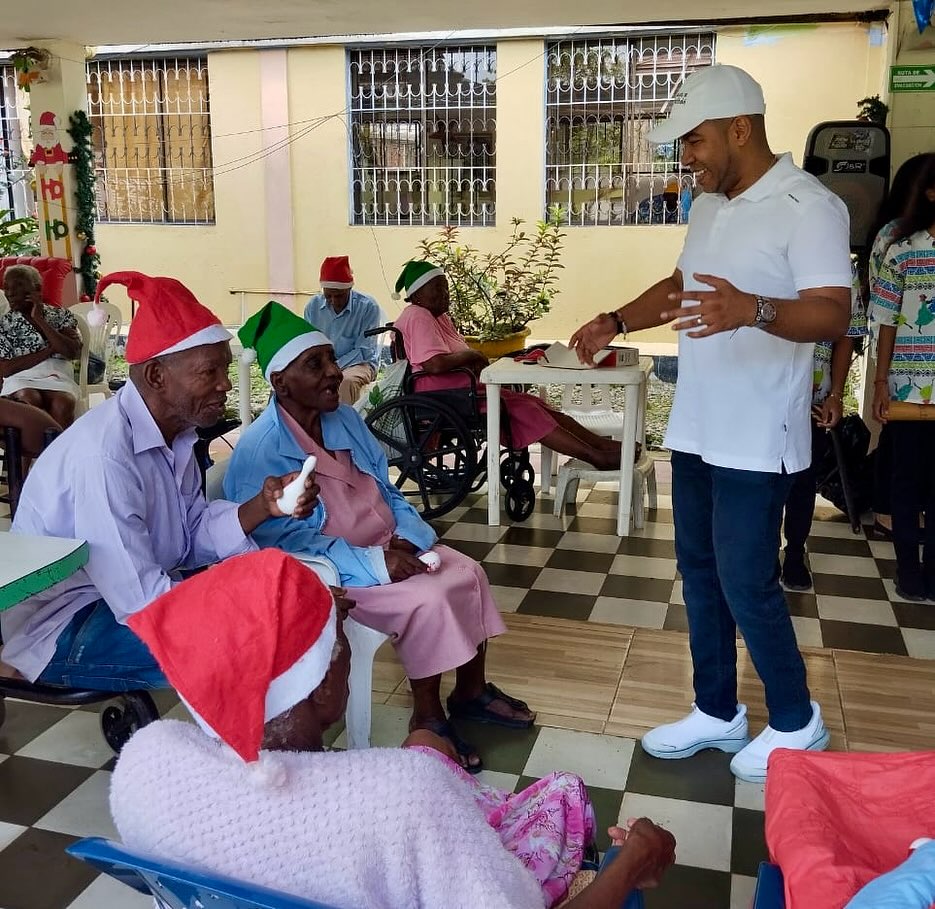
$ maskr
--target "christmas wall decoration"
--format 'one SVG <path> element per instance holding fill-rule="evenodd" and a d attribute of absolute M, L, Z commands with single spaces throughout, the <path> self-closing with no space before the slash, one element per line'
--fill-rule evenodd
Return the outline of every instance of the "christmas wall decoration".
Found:
<path fill-rule="evenodd" d="M 74 144 L 70 157 L 75 169 L 75 184 L 76 208 L 75 231 L 76 238 L 83 246 L 79 265 L 75 267 L 81 277 L 81 295 L 93 299 L 100 276 L 99 267 L 100 259 L 95 245 L 94 234 L 96 208 L 93 151 L 91 140 L 92 127 L 89 119 L 84 111 L 78 110 L 71 115 L 69 132 Z"/>

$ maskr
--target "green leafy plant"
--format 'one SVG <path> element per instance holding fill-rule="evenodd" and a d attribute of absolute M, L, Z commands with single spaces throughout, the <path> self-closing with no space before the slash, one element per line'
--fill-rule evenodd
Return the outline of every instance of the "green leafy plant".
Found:
<path fill-rule="evenodd" d="M 444 268 L 448 280 L 451 299 L 450 315 L 456 327 L 463 335 L 481 340 L 496 340 L 522 330 L 531 322 L 547 313 L 559 291 L 557 286 L 564 235 L 561 228 L 566 213 L 557 205 L 549 211 L 547 220 L 538 222 L 534 230 L 525 231 L 523 219 L 513 218 L 511 235 L 504 249 L 498 252 L 483 253 L 471 245 L 459 243 L 459 228 L 446 225 L 434 238 L 425 239 L 418 245 L 422 258 Z"/>
<path fill-rule="evenodd" d="M 881 100 L 879 95 L 875 95 L 858 100 L 858 110 L 857 119 L 885 126 L 889 109 L 888 105 Z"/>
<path fill-rule="evenodd" d="M 12 209 L 0 210 L 0 257 L 27 256 L 39 255 L 39 238 L 38 223 L 35 217 L 27 217 L 15 218 Z"/>

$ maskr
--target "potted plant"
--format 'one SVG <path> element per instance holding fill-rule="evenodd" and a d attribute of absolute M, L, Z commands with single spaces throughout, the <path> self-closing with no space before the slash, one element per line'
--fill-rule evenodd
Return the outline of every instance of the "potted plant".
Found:
<path fill-rule="evenodd" d="M 450 315 L 456 327 L 471 347 L 480 351 L 492 359 L 522 348 L 530 332 L 528 324 L 548 312 L 558 291 L 557 282 L 564 234 L 560 228 L 565 216 L 558 206 L 549 211 L 547 220 L 538 222 L 534 231 L 523 230 L 523 219 L 513 218 L 510 238 L 502 252 L 484 253 L 469 245 L 459 243 L 458 227 L 445 226 L 436 237 L 423 240 L 419 247 L 423 258 L 443 268 L 448 279 L 451 301 Z"/>

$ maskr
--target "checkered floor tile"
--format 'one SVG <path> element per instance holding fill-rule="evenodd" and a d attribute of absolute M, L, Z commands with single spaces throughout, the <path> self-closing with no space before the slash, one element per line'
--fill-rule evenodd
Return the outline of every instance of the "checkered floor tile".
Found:
<path fill-rule="evenodd" d="M 757 863 L 765 857 L 762 787 L 739 783 L 730 775 L 727 755 L 706 752 L 686 761 L 664 762 L 647 758 L 633 739 L 544 727 L 518 733 L 466 724 L 463 733 L 480 748 L 486 761 L 485 780 L 509 791 L 560 767 L 581 774 L 589 788 L 602 830 L 621 819 L 645 814 L 671 827 L 678 840 L 678 862 L 659 889 L 646 894 L 650 909 L 697 906 L 709 909 L 748 909 Z M 615 535 L 615 493 L 609 488 L 582 489 L 569 514 L 553 518 L 551 498 L 543 497 L 527 523 L 487 527 L 486 498 L 477 495 L 435 523 L 443 542 L 483 562 L 499 606 L 505 612 L 673 631 L 686 631 L 685 607 L 676 566 L 667 462 L 659 462 L 659 507 L 648 514 L 645 528 L 622 540 Z M 0 909 L 149 909 L 152 903 L 63 855 L 64 847 L 87 835 L 115 836 L 107 808 L 107 787 L 114 759 L 101 738 L 94 708 L 70 710 L 7 701 L 7 717 L 0 730 Z M 935 658 L 935 605 L 903 603 L 895 596 L 893 546 L 856 535 L 839 518 L 816 521 L 809 547 L 815 590 L 787 596 L 802 645 Z M 402 706 L 375 705 L 373 743 L 393 746 L 401 740 L 409 711 Z M 160 696 L 160 708 L 180 718 L 185 712 L 171 694 Z"/>

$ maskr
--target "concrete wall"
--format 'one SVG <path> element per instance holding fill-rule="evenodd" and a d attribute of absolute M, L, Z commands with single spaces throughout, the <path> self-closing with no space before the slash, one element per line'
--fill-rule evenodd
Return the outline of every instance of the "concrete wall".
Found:
<path fill-rule="evenodd" d="M 131 225 L 101 225 L 97 235 L 104 269 L 131 268 L 180 277 L 230 325 L 241 321 L 240 301 L 230 289 L 315 291 L 320 260 L 326 255 L 349 254 L 361 289 L 375 294 L 391 317 L 400 309 L 389 297 L 401 263 L 415 254 L 417 243 L 433 229 L 349 226 L 349 176 L 347 124 L 345 114 L 323 121 L 290 144 L 286 174 L 291 182 L 291 213 L 282 209 L 283 160 L 242 161 L 276 134 L 264 120 L 262 98 L 286 104 L 293 137 L 320 119 L 346 109 L 346 52 L 340 45 L 290 48 L 285 66 L 287 85 L 271 84 L 277 70 L 259 58 L 278 51 L 231 51 L 210 55 L 209 63 L 216 176 L 217 225 L 206 227 Z M 776 151 L 791 151 L 800 162 L 808 129 L 822 120 L 854 117 L 858 99 L 882 91 L 886 56 L 885 32 L 878 26 L 837 24 L 752 31 L 731 28 L 718 34 L 716 59 L 744 67 L 762 81 L 767 97 L 770 138 Z M 561 288 L 552 313 L 532 327 L 536 338 L 567 337 L 584 318 L 621 304 L 673 269 L 685 234 L 681 226 L 568 228 Z M 464 229 L 463 240 L 483 249 L 500 247 L 508 237 L 512 216 L 534 221 L 541 217 L 544 201 L 544 45 L 541 40 L 517 39 L 498 43 L 497 227 Z M 293 287 L 283 287 L 290 257 L 276 254 L 292 239 Z M 644 335 L 644 341 L 672 342 L 672 332 L 663 328 Z M 246 297 L 246 312 L 255 311 L 268 297 L 260 292 Z"/>

